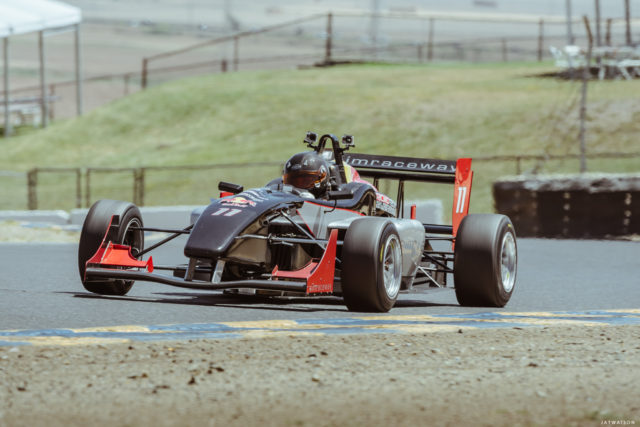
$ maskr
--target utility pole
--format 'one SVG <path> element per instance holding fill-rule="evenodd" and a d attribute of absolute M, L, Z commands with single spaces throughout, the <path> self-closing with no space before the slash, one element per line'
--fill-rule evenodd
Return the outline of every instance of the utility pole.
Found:
<path fill-rule="evenodd" d="M 538 52 L 537 56 L 538 62 L 542 61 L 543 54 L 544 38 L 544 20 L 540 18 L 539 25 L 538 47 Z"/>
<path fill-rule="evenodd" d="M 625 0 L 625 10 L 626 32 L 626 44 L 629 46 L 633 45 L 632 44 L 631 30 L 630 19 L 630 0 Z"/>
<path fill-rule="evenodd" d="M 374 56 L 377 60 L 378 54 L 377 50 L 379 38 L 379 24 L 380 4 L 380 0 L 371 0 L 371 11 L 370 34 L 370 38 L 374 51 Z"/>
<path fill-rule="evenodd" d="M 585 14 L 583 18 L 588 38 L 588 48 L 585 67 L 583 69 L 583 75 L 580 112 L 580 129 L 579 133 L 580 153 L 580 172 L 583 173 L 587 171 L 586 160 L 586 145 L 585 141 L 586 127 L 586 111 L 587 91 L 588 81 L 591 76 L 591 72 L 590 68 L 593 45 L 593 38 L 588 18 Z"/>
<path fill-rule="evenodd" d="M 225 32 L 226 31 L 229 35 L 239 30 L 239 22 L 233 17 L 231 0 L 224 0 L 223 7 Z M 237 71 L 237 65 L 238 42 L 235 37 L 228 42 L 224 43 L 223 56 L 223 61 L 227 61 L 228 56 L 232 56 L 233 63 L 236 68 L 234 71 Z"/>
<path fill-rule="evenodd" d="M 232 8 L 231 0 L 224 0 L 224 11 L 226 24 L 228 25 L 228 30 L 231 32 L 235 32 L 240 30 L 240 23 L 233 15 L 231 10 Z"/>
<path fill-rule="evenodd" d="M 433 18 L 429 18 L 429 29 L 427 47 L 428 45 L 427 55 L 428 61 L 431 62 L 433 58 L 433 50 L 434 32 L 434 28 L 435 22 Z"/>
<path fill-rule="evenodd" d="M 333 17 L 331 11 L 327 16 L 326 40 L 325 47 L 325 64 L 329 65 L 332 61 L 332 47 L 333 29 L 332 31 L 333 23 L 332 25 Z"/>
<path fill-rule="evenodd" d="M 572 17 L 571 0 L 566 0 L 566 10 L 567 32 L 567 45 L 571 45 L 575 44 L 575 41 L 572 30 Z"/>
<path fill-rule="evenodd" d="M 601 25 L 600 4 L 600 0 L 595 0 L 595 10 L 596 32 L 596 46 L 600 47 L 601 45 Z"/>
<path fill-rule="evenodd" d="M 10 98 L 11 94 L 9 85 L 10 85 L 9 52 L 9 37 L 5 37 L 3 40 L 3 70 L 4 92 L 4 137 L 6 138 L 10 136 L 12 132 L 12 125 L 10 119 Z"/>

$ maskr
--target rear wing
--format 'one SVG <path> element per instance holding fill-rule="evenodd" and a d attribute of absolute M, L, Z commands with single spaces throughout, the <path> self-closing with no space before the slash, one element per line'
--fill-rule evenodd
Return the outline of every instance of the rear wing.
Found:
<path fill-rule="evenodd" d="M 454 184 L 452 218 L 452 226 L 442 225 L 425 224 L 425 231 L 440 234 L 450 234 L 455 237 L 461 220 L 468 214 L 473 173 L 470 158 L 461 158 L 456 161 L 447 160 L 362 154 L 343 153 L 343 162 L 355 168 L 361 176 L 375 179 L 373 185 L 377 188 L 380 179 L 387 179 L 398 180 L 397 210 L 395 214 L 399 217 L 404 215 L 404 181 L 411 181 Z"/>

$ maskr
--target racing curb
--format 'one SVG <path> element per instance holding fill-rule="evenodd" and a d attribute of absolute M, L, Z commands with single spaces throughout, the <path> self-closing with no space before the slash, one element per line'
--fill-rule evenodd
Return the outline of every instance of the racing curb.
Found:
<path fill-rule="evenodd" d="M 206 339 L 262 338 L 281 336 L 316 336 L 381 333 L 392 334 L 401 334 L 445 332 L 463 332 L 463 330 L 500 328 L 520 329 L 534 327 L 565 326 L 577 326 L 581 327 L 633 325 L 640 326 L 640 309 L 595 310 L 574 312 L 497 312 L 465 314 L 419 315 L 376 315 L 329 319 L 310 319 L 222 322 L 207 324 L 139 325 L 68 329 L 56 329 L 0 331 L 0 346 L 41 345 L 81 345 L 121 343 L 136 341 L 166 341 Z"/>

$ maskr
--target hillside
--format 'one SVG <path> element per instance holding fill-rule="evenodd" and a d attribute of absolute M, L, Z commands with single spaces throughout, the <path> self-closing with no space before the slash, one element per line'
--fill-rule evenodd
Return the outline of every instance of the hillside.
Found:
<path fill-rule="evenodd" d="M 442 158 L 549 153 L 562 154 L 578 152 L 577 131 L 579 83 L 531 76 L 550 69 L 549 65 L 528 64 L 451 65 L 370 65 L 337 67 L 328 69 L 227 73 L 171 82 L 122 99 L 77 119 L 54 123 L 50 128 L 3 141 L 0 170 L 23 171 L 33 167 L 135 167 L 266 161 L 282 162 L 292 154 L 305 148 L 301 142 L 307 130 L 355 135 L 356 152 Z M 588 151 L 637 151 L 640 132 L 640 80 L 596 82 L 590 85 L 589 102 Z M 203 197 L 199 183 L 203 178 L 190 174 L 146 180 L 146 204 L 166 204 L 167 198 L 177 203 L 197 203 L 215 193 L 215 183 L 230 176 L 211 177 L 207 187 L 214 189 Z M 516 171 L 514 164 L 478 162 L 475 199 L 483 199 L 478 206 L 484 210 L 491 209 L 488 183 L 497 175 Z M 256 185 L 279 173 L 271 167 L 237 171 L 232 178 L 248 185 Z M 600 170 L 638 170 L 636 160 L 590 164 Z M 552 171 L 576 170 L 576 161 L 548 164 L 540 170 Z M 106 190 L 102 197 L 115 197 Z M 167 181 L 173 185 L 164 192 Z"/>

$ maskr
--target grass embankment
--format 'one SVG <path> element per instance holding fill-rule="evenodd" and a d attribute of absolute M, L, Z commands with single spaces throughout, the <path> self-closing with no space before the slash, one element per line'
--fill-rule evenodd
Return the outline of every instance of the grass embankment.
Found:
<path fill-rule="evenodd" d="M 3 141 L 0 170 L 23 171 L 33 167 L 134 167 L 270 161 L 284 162 L 291 154 L 306 149 L 301 142 L 307 130 L 355 135 L 356 152 L 438 158 L 541 153 L 564 154 L 577 152 L 579 83 L 530 76 L 550 69 L 549 65 L 515 64 L 403 66 L 377 65 L 350 66 L 302 71 L 243 72 L 214 75 L 171 82 L 125 98 L 73 120 L 57 122 L 45 130 Z M 640 81 L 597 81 L 590 85 L 587 151 L 637 151 L 640 132 Z M 217 193 L 217 180 L 231 180 L 250 186 L 257 186 L 278 175 L 276 166 L 250 169 L 191 172 L 149 172 L 145 180 L 146 204 L 204 203 Z M 516 172 L 514 163 L 476 162 L 472 212 L 492 211 L 490 183 L 499 176 Z M 40 208 L 71 208 L 75 202 L 75 177 L 42 176 L 39 183 Z M 103 197 L 131 199 L 132 174 L 92 175 L 92 200 Z M 22 184 L 4 188 L 0 209 L 25 208 L 26 189 Z M 638 171 L 638 159 L 589 163 L 594 171 Z M 540 172 L 576 171 L 577 161 L 541 164 Z M 436 195 L 449 201 L 450 189 L 435 188 L 420 192 L 411 185 L 409 198 Z M 534 168 L 534 163 L 522 165 L 524 170 Z"/>

